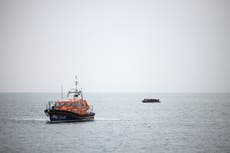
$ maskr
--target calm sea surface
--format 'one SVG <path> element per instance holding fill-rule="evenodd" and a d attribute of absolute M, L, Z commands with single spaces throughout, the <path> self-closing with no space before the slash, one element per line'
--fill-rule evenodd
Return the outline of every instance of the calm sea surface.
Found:
<path fill-rule="evenodd" d="M 95 121 L 87 122 L 63 123 L 50 124 L 44 113 L 45 105 L 48 100 L 55 100 L 60 98 L 59 94 L 53 93 L 0 93 L 0 153 L 61 153 L 65 152 L 72 153 L 100 153 L 104 152 L 137 153 L 207 153 L 230 153 L 230 94 L 149 94 L 151 93 L 134 94 L 122 93 L 124 94 L 112 93 L 108 94 L 98 93 L 86 93 L 85 97 L 90 105 L 94 105 L 94 110 L 96 114 Z M 162 103 L 148 104 L 141 103 L 141 100 L 147 97 L 161 98 Z"/>

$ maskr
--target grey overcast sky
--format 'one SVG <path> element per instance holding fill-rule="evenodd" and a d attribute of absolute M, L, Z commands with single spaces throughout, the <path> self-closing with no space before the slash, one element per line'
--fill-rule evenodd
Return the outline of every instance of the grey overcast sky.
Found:
<path fill-rule="evenodd" d="M 59 91 L 62 83 L 65 89 L 72 87 L 74 75 L 77 73 L 82 89 L 89 92 L 112 92 L 116 91 L 125 92 L 230 92 L 230 1 L 224 0 L 112 0 L 0 0 L 0 91 L 4 92 L 13 91 L 23 92 L 28 91 L 34 92 Z"/>

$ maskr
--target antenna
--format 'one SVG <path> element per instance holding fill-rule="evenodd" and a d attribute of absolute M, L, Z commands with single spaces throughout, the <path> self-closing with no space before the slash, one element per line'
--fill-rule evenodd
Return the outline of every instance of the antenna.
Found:
<path fill-rule="evenodd" d="M 84 99 L 83 96 L 82 87 L 80 91 L 82 99 Z"/>
<path fill-rule="evenodd" d="M 77 92 L 77 86 L 78 84 L 77 77 L 76 75 L 74 79 L 75 83 L 75 89 Z"/>
<path fill-rule="evenodd" d="M 61 98 L 64 99 L 63 96 L 63 85 L 61 85 Z"/>

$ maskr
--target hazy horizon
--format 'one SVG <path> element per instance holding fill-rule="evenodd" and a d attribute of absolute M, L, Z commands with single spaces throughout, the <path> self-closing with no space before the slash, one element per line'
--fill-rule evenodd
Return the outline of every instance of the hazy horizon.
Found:
<path fill-rule="evenodd" d="M 0 92 L 59 92 L 62 84 L 65 91 L 73 87 L 74 76 L 77 75 L 83 92 L 140 92 L 163 93 L 230 93 L 230 72 L 229 68 L 230 62 L 230 1 L 220 0 L 201 0 L 189 1 L 175 0 L 169 1 L 165 0 L 159 1 L 141 0 L 123 0 L 113 1 L 105 0 L 91 1 L 69 0 L 65 1 L 27 0 L 18 1 L 14 0 L 0 0 L 0 68 L 1 72 L 0 79 Z"/>

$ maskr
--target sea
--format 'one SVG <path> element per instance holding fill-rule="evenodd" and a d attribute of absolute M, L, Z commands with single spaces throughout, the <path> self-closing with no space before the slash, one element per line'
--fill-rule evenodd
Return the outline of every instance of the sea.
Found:
<path fill-rule="evenodd" d="M 0 153 L 230 153 L 230 94 L 226 93 L 134 93 L 85 93 L 84 97 L 90 105 L 93 105 L 96 115 L 94 121 L 84 122 L 62 123 L 50 123 L 44 112 L 47 102 L 59 99 L 61 97 L 59 93 L 0 93 Z M 145 98 L 159 98 L 162 103 L 144 103 L 140 102 Z"/>

